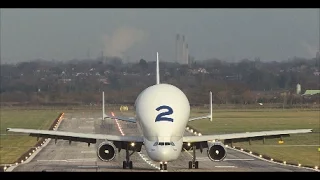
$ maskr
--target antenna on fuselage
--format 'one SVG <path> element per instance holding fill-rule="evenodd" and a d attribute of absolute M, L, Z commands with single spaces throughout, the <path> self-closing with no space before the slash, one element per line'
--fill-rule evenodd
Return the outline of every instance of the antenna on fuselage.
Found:
<path fill-rule="evenodd" d="M 159 55 L 157 51 L 157 53 L 156 68 L 156 84 L 160 84 L 160 80 L 159 67 Z"/>

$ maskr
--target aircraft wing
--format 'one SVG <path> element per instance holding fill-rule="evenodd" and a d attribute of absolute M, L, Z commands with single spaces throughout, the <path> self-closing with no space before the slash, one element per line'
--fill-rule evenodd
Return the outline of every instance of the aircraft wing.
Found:
<path fill-rule="evenodd" d="M 208 116 L 204 116 L 191 118 L 190 117 L 189 121 L 200 120 L 200 119 L 204 119 L 208 118 L 211 119 L 212 115 L 206 115 Z"/>
<path fill-rule="evenodd" d="M 188 120 L 191 121 L 203 119 L 208 119 L 206 118 L 210 119 L 211 122 L 213 117 L 212 108 L 212 93 L 210 90 L 210 102 L 209 100 L 210 108 L 210 114 L 209 114 L 206 116 L 197 117 L 191 118 Z"/>
<path fill-rule="evenodd" d="M 105 114 L 104 116 L 104 120 L 106 118 L 115 119 L 127 122 L 136 123 L 136 119 L 133 117 L 127 117 L 115 116 L 111 115 L 113 116 L 109 116 Z"/>
<path fill-rule="evenodd" d="M 196 142 L 205 142 L 209 141 L 216 140 L 224 141 L 224 143 L 233 142 L 241 142 L 251 140 L 256 140 L 266 138 L 277 138 L 285 136 L 290 136 L 290 134 L 304 133 L 308 133 L 312 132 L 312 129 L 298 129 L 296 130 L 287 130 L 267 131 L 254 132 L 238 133 L 227 134 L 213 135 L 192 136 L 184 136 L 183 138 L 183 142 L 186 143 L 191 142 L 189 143 Z"/>
<path fill-rule="evenodd" d="M 121 116 L 117 117 L 119 116 L 116 117 L 112 111 L 111 113 L 112 115 L 111 116 L 106 114 L 105 111 L 105 105 L 104 92 L 102 92 L 102 119 L 104 120 L 106 118 L 115 119 L 127 122 L 136 123 L 136 119 L 133 117 L 119 117 Z"/>
<path fill-rule="evenodd" d="M 78 142 L 94 143 L 98 140 L 106 140 L 120 142 L 129 142 L 129 143 L 133 142 L 142 144 L 143 142 L 143 137 L 141 136 L 121 136 L 113 135 L 99 134 L 81 133 L 62 131 L 46 130 L 26 129 L 11 128 L 7 128 L 7 131 L 11 132 L 24 133 L 29 134 L 29 136 L 39 137 L 55 139 L 60 139 Z"/>

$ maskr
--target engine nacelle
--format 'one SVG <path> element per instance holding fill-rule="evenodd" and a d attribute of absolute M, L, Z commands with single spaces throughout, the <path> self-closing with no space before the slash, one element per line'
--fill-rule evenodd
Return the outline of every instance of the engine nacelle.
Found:
<path fill-rule="evenodd" d="M 211 142 L 209 143 L 208 141 L 208 151 L 207 151 L 209 159 L 212 161 L 221 161 L 226 157 L 227 153 L 223 143 L 219 142 Z"/>
<path fill-rule="evenodd" d="M 97 150 L 97 154 L 100 160 L 105 161 L 110 161 L 114 159 L 116 155 L 116 149 L 115 145 L 112 142 L 106 141 L 104 142 L 103 142 L 98 146 Z"/>

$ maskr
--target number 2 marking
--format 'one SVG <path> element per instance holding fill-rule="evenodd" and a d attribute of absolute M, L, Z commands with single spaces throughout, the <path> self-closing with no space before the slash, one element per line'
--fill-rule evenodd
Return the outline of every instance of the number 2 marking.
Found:
<path fill-rule="evenodd" d="M 163 113 L 158 114 L 155 120 L 155 122 L 160 121 L 166 121 L 173 122 L 173 119 L 168 117 L 164 117 L 164 116 L 173 114 L 173 109 L 171 107 L 163 105 L 164 106 L 159 106 L 159 107 L 155 109 L 158 111 L 159 111 L 163 109 L 164 109 L 168 110 L 165 112 L 161 112 Z"/>

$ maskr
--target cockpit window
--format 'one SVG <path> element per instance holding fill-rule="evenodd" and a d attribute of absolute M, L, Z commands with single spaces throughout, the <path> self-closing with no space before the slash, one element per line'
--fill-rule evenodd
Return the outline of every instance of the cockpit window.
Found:
<path fill-rule="evenodd" d="M 172 145 L 170 146 L 174 146 L 176 145 L 172 142 L 156 142 L 152 145 L 155 146 L 159 145 L 162 146 L 167 146 Z"/>

